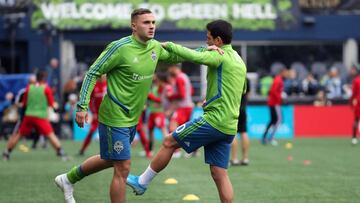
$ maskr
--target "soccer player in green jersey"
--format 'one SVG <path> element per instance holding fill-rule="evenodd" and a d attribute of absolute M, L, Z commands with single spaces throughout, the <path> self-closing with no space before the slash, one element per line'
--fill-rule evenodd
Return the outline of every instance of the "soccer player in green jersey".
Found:
<path fill-rule="evenodd" d="M 167 166 L 173 153 L 177 148 L 182 147 L 188 154 L 204 145 L 205 157 L 205 162 L 210 165 L 210 169 L 212 177 L 215 182 L 222 203 L 229 203 L 233 202 L 233 192 L 232 185 L 227 173 L 227 169 L 229 160 L 230 145 L 237 131 L 237 125 L 241 98 L 244 88 L 246 72 L 246 67 L 241 58 L 231 46 L 232 34 L 232 27 L 230 23 L 222 20 L 217 20 L 207 24 L 207 44 L 219 47 L 225 52 L 221 55 L 215 51 L 208 51 L 202 50 L 194 51 L 173 43 L 164 43 L 163 45 L 168 51 L 176 54 L 186 60 L 208 66 L 207 81 L 206 103 L 204 105 L 204 115 L 198 119 L 186 123 L 180 126 L 169 136 L 165 137 L 161 148 L 148 167 L 140 176 L 129 175 L 127 179 L 127 184 L 132 187 L 137 195 L 143 194 L 154 177 Z"/>
<path fill-rule="evenodd" d="M 73 185 L 84 177 L 110 167 L 114 168 L 113 177 L 110 186 L 110 198 L 112 203 L 121 203 L 125 202 L 125 195 L 126 191 L 125 187 L 126 181 L 130 168 L 130 152 L 131 148 L 130 144 L 134 137 L 138 121 L 147 97 L 158 61 L 163 61 L 167 63 L 176 63 L 180 62 L 180 58 L 164 49 L 159 42 L 153 39 L 155 32 L 155 16 L 149 9 L 135 9 L 131 15 L 131 21 L 132 35 L 110 43 L 100 56 L 90 68 L 84 79 L 80 93 L 80 100 L 77 106 L 76 121 L 81 128 L 87 120 L 88 104 L 96 81 L 102 74 L 107 74 L 107 92 L 100 106 L 99 115 L 100 155 L 96 155 L 89 158 L 80 165 L 75 167 L 65 174 L 60 175 L 55 178 L 55 182 L 63 192 L 67 203 L 75 202 L 73 195 Z"/>

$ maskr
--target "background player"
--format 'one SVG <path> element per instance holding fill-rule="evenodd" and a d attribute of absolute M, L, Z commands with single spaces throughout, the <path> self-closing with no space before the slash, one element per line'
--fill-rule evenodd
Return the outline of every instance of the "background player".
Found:
<path fill-rule="evenodd" d="M 287 69 L 283 68 L 280 72 L 274 79 L 269 92 L 268 101 L 267 105 L 268 104 L 270 111 L 270 120 L 263 135 L 261 140 L 262 144 L 267 144 L 269 141 L 272 145 L 276 146 L 278 144 L 276 140 L 275 141 L 274 136 L 278 128 L 282 121 L 281 107 L 282 101 L 282 94 L 284 87 L 284 80 L 287 76 Z M 271 131 L 272 130 L 269 137 L 268 138 L 268 133 L 271 127 Z"/>
<path fill-rule="evenodd" d="M 356 145 L 358 142 L 357 137 L 357 133 L 359 128 L 360 110 L 360 82 L 359 67 L 354 65 L 352 68 L 352 71 L 354 75 L 356 75 L 352 83 L 352 95 L 350 99 L 350 101 L 353 107 L 354 113 L 354 120 L 352 134 L 352 144 Z"/>
<path fill-rule="evenodd" d="M 149 159 L 151 159 L 152 155 L 152 153 L 150 147 L 150 143 L 148 139 L 147 140 L 146 132 L 146 128 L 144 124 L 146 120 L 146 105 L 144 105 L 144 109 L 141 114 L 140 116 L 136 130 L 139 136 L 140 140 L 141 143 L 145 153 L 145 156 Z"/>
<path fill-rule="evenodd" d="M 171 133 L 179 126 L 189 121 L 191 117 L 194 104 L 193 105 L 192 99 L 192 95 L 193 89 L 189 78 L 181 69 L 179 65 L 171 65 L 168 69 L 169 74 L 174 80 L 174 89 L 173 94 L 168 96 L 169 100 L 175 103 L 176 109 L 172 115 L 170 121 L 169 129 Z M 181 150 L 176 150 L 173 157 L 178 159 L 181 155 Z"/>
<path fill-rule="evenodd" d="M 249 140 L 247 132 L 247 125 L 246 127 L 247 121 L 246 108 L 247 102 L 247 98 L 248 94 L 250 91 L 250 85 L 249 80 L 247 77 L 245 83 L 246 81 L 245 89 L 246 93 L 242 95 L 241 99 L 241 103 L 239 112 L 238 123 L 237 132 L 240 133 L 241 141 L 242 158 L 239 162 L 237 153 L 238 149 L 238 142 L 235 136 L 231 146 L 231 156 L 230 165 L 232 166 L 236 166 L 241 165 L 245 166 L 249 164 L 248 154 L 249 150 Z"/>
<path fill-rule="evenodd" d="M 11 152 L 15 147 L 21 137 L 31 134 L 33 128 L 35 128 L 38 134 L 46 136 L 56 151 L 57 155 L 62 157 L 63 159 L 67 159 L 62 148 L 59 140 L 55 134 L 51 125 L 48 119 L 48 106 L 55 108 L 57 108 L 57 104 L 54 100 L 51 89 L 46 83 L 46 72 L 41 71 L 36 74 L 36 78 L 37 82 L 34 84 L 29 84 L 24 94 L 23 99 L 23 106 L 26 106 L 25 114 L 18 133 L 17 133 L 9 139 L 6 150 L 3 153 L 3 159 L 8 160 Z"/>
<path fill-rule="evenodd" d="M 166 120 L 163 106 L 162 105 L 161 96 L 165 90 L 165 86 L 160 80 L 157 75 L 155 77 L 154 75 L 153 85 L 150 92 L 148 96 L 148 103 L 149 117 L 148 121 L 149 139 L 149 147 L 151 151 L 153 150 L 154 136 L 154 128 L 156 127 L 160 129 L 162 133 L 163 137 L 169 134 L 168 133 L 166 126 Z"/>
<path fill-rule="evenodd" d="M 87 148 L 91 142 L 93 134 L 94 134 L 98 127 L 99 122 L 98 121 L 98 113 L 100 106 L 100 105 L 107 90 L 106 75 L 103 75 L 96 83 L 93 91 L 91 95 L 89 106 L 92 114 L 92 118 L 90 126 L 90 129 L 86 136 L 86 137 L 79 152 L 79 155 L 84 155 L 84 153 Z"/>

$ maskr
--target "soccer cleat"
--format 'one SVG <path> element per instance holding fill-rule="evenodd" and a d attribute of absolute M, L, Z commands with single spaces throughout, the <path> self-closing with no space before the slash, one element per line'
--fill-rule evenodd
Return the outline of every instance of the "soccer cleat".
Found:
<path fill-rule="evenodd" d="M 70 161 L 74 160 L 73 159 L 73 157 L 72 156 L 64 155 L 65 156 L 61 156 L 61 160 L 65 162 Z"/>
<path fill-rule="evenodd" d="M 55 184 L 63 191 L 65 200 L 66 203 L 75 203 L 75 200 L 73 196 L 73 186 L 69 181 L 66 174 L 60 174 L 62 175 L 58 175 L 55 179 Z"/>
<path fill-rule="evenodd" d="M 240 163 L 241 166 L 248 166 L 249 164 L 249 159 L 243 159 L 245 160 L 241 160 Z"/>
<path fill-rule="evenodd" d="M 240 165 L 240 161 L 236 159 L 237 160 L 230 160 L 230 164 L 228 165 L 233 166 L 239 166 Z"/>
<path fill-rule="evenodd" d="M 278 144 L 277 140 L 274 139 L 273 138 L 270 142 L 272 146 L 278 146 Z"/>
<path fill-rule="evenodd" d="M 352 138 L 352 144 L 355 145 L 359 142 L 358 141 L 357 138 Z"/>
<path fill-rule="evenodd" d="M 127 178 L 127 182 L 126 184 L 131 187 L 136 195 L 143 195 L 145 192 L 147 188 L 139 183 L 139 176 L 136 176 L 129 174 Z"/>

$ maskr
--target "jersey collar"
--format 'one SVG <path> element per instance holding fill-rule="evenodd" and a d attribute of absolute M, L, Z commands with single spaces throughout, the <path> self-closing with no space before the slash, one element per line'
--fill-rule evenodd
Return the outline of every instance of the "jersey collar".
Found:
<path fill-rule="evenodd" d="M 146 47 L 149 43 L 150 40 L 148 41 L 144 44 L 144 43 L 139 41 L 134 35 L 131 35 L 131 38 L 133 42 L 137 45 L 142 47 Z"/>
<path fill-rule="evenodd" d="M 226 44 L 222 46 L 221 45 L 221 49 L 232 49 L 232 45 L 230 44 Z"/>

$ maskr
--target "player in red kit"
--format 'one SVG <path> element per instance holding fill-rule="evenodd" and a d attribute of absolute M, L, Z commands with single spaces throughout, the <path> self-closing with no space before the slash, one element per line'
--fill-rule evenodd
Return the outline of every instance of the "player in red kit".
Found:
<path fill-rule="evenodd" d="M 190 79 L 185 73 L 181 71 L 181 68 L 177 65 L 173 65 L 168 68 L 169 73 L 175 80 L 175 84 L 174 93 L 169 96 L 170 101 L 176 102 L 176 109 L 172 116 L 170 120 L 170 124 L 169 129 L 171 133 L 179 126 L 189 121 L 191 117 L 194 104 L 193 104 L 191 96 L 193 91 Z M 176 151 L 173 156 L 176 158 L 181 156 L 180 151 Z"/>
<path fill-rule="evenodd" d="M 281 107 L 282 101 L 282 94 L 284 87 L 284 79 L 287 75 L 287 69 L 282 69 L 278 75 L 274 78 L 273 83 L 270 89 L 268 99 L 268 105 L 270 110 L 270 114 L 271 118 L 262 137 L 262 141 L 261 139 L 262 144 L 266 144 L 269 142 L 273 145 L 277 145 L 277 141 L 273 138 L 278 128 L 282 121 Z M 269 137 L 267 137 L 268 131 L 269 133 L 270 128 L 272 128 L 272 130 Z"/>
<path fill-rule="evenodd" d="M 146 136 L 145 129 L 144 120 L 145 122 L 145 114 L 146 110 L 144 105 L 144 109 L 141 114 L 139 118 L 138 123 L 136 130 L 138 134 L 142 145 L 145 152 L 146 157 L 149 159 L 151 159 L 152 155 L 150 148 L 149 142 Z"/>
<path fill-rule="evenodd" d="M 51 125 L 48 119 L 48 107 L 57 108 L 57 104 L 54 100 L 51 89 L 46 83 L 47 73 L 41 71 L 36 74 L 36 83 L 28 85 L 25 91 L 22 102 L 25 108 L 26 106 L 25 115 L 21 123 L 19 131 L 10 138 L 7 144 L 6 150 L 3 153 L 3 160 L 9 160 L 10 154 L 15 147 L 21 137 L 28 135 L 32 132 L 32 129 L 36 129 L 37 133 L 41 134 L 47 137 L 59 156 L 65 160 L 67 159 L 62 148 L 59 140 L 55 134 Z"/>
<path fill-rule="evenodd" d="M 153 85 L 149 94 L 148 95 L 148 108 L 149 112 L 150 112 L 148 121 L 149 139 L 149 147 L 151 151 L 153 150 L 154 136 L 154 128 L 156 127 L 160 129 L 162 133 L 163 136 L 166 136 L 168 133 L 166 126 L 166 119 L 163 106 L 162 103 L 162 99 L 167 90 L 164 82 L 164 78 L 166 81 L 166 75 L 159 75 L 159 77 L 158 74 L 154 77 L 153 81 Z"/>
<path fill-rule="evenodd" d="M 360 114 L 360 80 L 359 69 L 357 66 L 353 66 L 351 70 L 353 75 L 357 75 L 356 76 L 353 80 L 352 85 L 352 95 L 350 99 L 354 112 L 354 119 L 352 135 L 352 144 L 354 144 L 354 145 L 358 143 L 357 137 L 357 133 L 359 124 Z"/>
<path fill-rule="evenodd" d="M 98 113 L 100 106 L 101 103 L 105 94 L 106 94 L 107 90 L 106 76 L 104 75 L 97 81 L 91 96 L 89 105 L 92 116 L 92 120 L 90 125 L 90 129 L 83 143 L 79 153 L 80 155 L 84 155 L 84 153 L 87 148 L 91 142 L 92 138 L 92 136 L 97 129 L 99 124 L 98 119 Z"/>
<path fill-rule="evenodd" d="M 168 70 L 171 76 L 175 78 L 175 89 L 173 94 L 169 95 L 169 99 L 176 102 L 177 108 L 172 117 L 171 118 L 170 125 L 170 129 L 171 133 L 173 131 L 179 126 L 190 120 L 191 115 L 194 104 L 193 104 L 191 96 L 192 96 L 192 86 L 189 78 L 185 73 L 181 71 L 180 67 L 176 65 L 171 65 Z"/>

